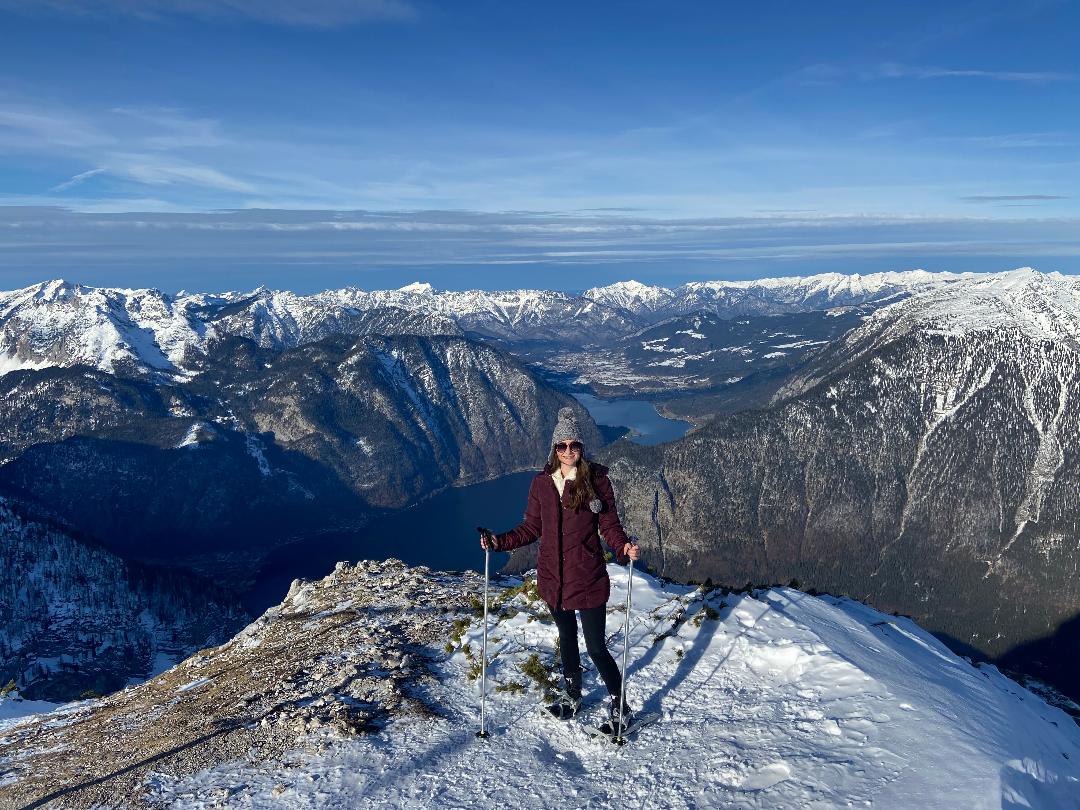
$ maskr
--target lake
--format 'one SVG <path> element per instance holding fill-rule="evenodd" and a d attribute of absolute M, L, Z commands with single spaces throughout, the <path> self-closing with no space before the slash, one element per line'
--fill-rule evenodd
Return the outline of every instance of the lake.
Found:
<path fill-rule="evenodd" d="M 636 443 L 644 445 L 653 445 L 677 439 L 685 435 L 692 425 L 688 422 L 662 417 L 651 402 L 636 400 L 618 400 L 606 401 L 589 394 L 574 394 L 575 398 L 583 405 L 598 424 L 628 427 L 634 432 L 629 438 Z"/>
<path fill-rule="evenodd" d="M 253 587 L 243 597 L 245 606 L 254 616 L 283 599 L 294 578 L 320 578 L 330 573 L 337 561 L 397 558 L 410 565 L 425 565 L 438 570 L 484 570 L 484 552 L 480 547 L 476 526 L 483 526 L 497 533 L 514 528 L 523 519 L 530 483 L 536 472 L 522 472 L 467 486 L 450 488 L 414 506 L 376 520 L 359 530 L 326 534 L 278 548 L 267 557 L 260 569 Z M 491 556 L 491 573 L 505 565 L 510 554 L 493 552 Z"/>
<path fill-rule="evenodd" d="M 323 534 L 276 549 L 263 561 L 251 590 L 242 596 L 246 608 L 254 616 L 282 600 L 294 578 L 318 579 L 330 573 L 338 561 L 397 558 L 410 565 L 425 565 L 437 570 L 483 570 L 484 558 L 475 529 L 479 524 L 497 533 L 513 528 L 522 521 L 533 471 L 518 473 L 467 486 L 450 488 L 412 507 L 378 519 L 360 530 Z M 608 402 L 580 393 L 577 397 L 598 423 L 629 427 L 637 434 L 630 439 L 641 444 L 655 444 L 681 437 L 691 427 L 689 423 L 663 418 L 649 402 L 627 400 Z M 491 572 L 499 570 L 509 558 L 508 553 L 491 553 Z"/>

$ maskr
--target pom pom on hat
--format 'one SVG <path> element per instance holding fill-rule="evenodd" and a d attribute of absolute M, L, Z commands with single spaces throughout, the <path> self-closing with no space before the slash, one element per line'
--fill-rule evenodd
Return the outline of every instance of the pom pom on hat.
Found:
<path fill-rule="evenodd" d="M 562 407 L 558 413 L 558 420 L 553 433 L 551 443 L 553 446 L 557 443 L 574 440 L 580 440 L 581 436 L 576 418 L 575 411 L 570 407 Z"/>

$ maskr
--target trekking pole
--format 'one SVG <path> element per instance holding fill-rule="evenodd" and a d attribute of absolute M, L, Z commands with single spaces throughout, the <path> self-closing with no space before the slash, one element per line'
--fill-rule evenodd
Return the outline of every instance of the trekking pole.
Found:
<path fill-rule="evenodd" d="M 626 607 L 624 623 L 624 645 L 620 694 L 618 731 L 614 739 L 615 744 L 623 745 L 625 741 L 623 734 L 625 730 L 624 723 L 625 697 L 626 678 L 627 674 L 629 629 L 630 614 L 632 599 L 633 567 L 634 562 L 632 557 L 629 562 Z M 630 540 L 631 546 L 637 546 L 637 540 L 634 536 Z"/>
<path fill-rule="evenodd" d="M 490 551 L 487 543 L 485 543 L 484 599 L 483 622 L 483 641 L 481 671 L 481 693 L 480 730 L 476 734 L 477 738 L 485 739 L 489 737 L 486 727 L 485 711 L 486 707 L 486 674 L 487 652 L 489 567 Z M 487 532 L 480 530 L 483 535 Z"/>

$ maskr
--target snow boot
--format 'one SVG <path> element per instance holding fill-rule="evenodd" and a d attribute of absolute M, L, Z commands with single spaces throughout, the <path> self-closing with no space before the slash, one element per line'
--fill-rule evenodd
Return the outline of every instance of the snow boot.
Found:
<path fill-rule="evenodd" d="M 575 716 L 581 704 L 581 676 L 579 672 L 576 677 L 563 676 L 563 687 L 558 690 L 551 704 L 547 705 L 547 711 L 558 719 L 567 720 Z"/>
<path fill-rule="evenodd" d="M 633 723 L 635 719 L 628 702 L 623 706 L 622 715 L 622 726 L 619 725 L 620 719 L 620 695 L 610 695 L 609 719 L 603 726 L 604 732 L 614 735 L 622 734 Z"/>

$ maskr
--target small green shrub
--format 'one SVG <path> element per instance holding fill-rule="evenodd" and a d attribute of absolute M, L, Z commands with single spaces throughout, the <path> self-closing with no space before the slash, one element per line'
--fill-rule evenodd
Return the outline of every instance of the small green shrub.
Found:
<path fill-rule="evenodd" d="M 549 670 L 543 665 L 537 653 L 532 653 L 526 661 L 518 667 L 522 673 L 533 680 L 539 688 L 554 689 L 557 685 L 557 681 Z"/>
<path fill-rule="evenodd" d="M 459 644 L 465 631 L 471 624 L 471 620 L 467 618 L 455 620 L 450 636 L 451 641 L 455 644 Z"/>
<path fill-rule="evenodd" d="M 11 679 L 7 684 L 0 689 L 0 698 L 8 695 L 15 691 L 17 687 L 15 680 Z"/>

